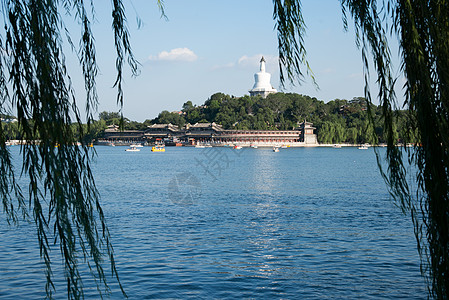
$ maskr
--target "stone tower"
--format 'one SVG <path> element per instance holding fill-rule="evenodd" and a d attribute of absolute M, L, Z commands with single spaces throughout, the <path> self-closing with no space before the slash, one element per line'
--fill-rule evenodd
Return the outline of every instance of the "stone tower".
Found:
<path fill-rule="evenodd" d="M 249 92 L 251 97 L 252 96 L 261 95 L 264 99 L 268 94 L 277 92 L 277 90 L 273 88 L 270 81 L 271 79 L 271 74 L 266 72 L 265 69 L 265 62 L 266 62 L 263 56 L 262 57 L 260 61 L 260 71 L 256 73 L 255 73 L 254 77 L 255 79 L 255 83 L 253 87 Z"/>

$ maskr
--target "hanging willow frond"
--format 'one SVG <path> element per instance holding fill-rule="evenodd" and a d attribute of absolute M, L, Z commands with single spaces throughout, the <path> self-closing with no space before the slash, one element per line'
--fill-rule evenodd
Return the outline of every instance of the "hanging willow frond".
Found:
<path fill-rule="evenodd" d="M 353 18 L 355 24 L 356 42 L 361 51 L 365 74 L 365 93 L 369 103 L 372 103 L 369 82 L 369 72 L 371 63 L 377 74 L 378 98 L 382 107 L 385 134 L 388 144 L 386 156 L 387 170 L 382 170 L 379 154 L 379 167 L 392 195 L 398 202 L 403 211 L 410 214 L 414 226 L 423 274 L 428 280 L 429 296 L 441 299 L 449 299 L 449 124 L 449 0 L 388 0 L 380 1 L 340 0 L 345 27 L 347 28 L 347 13 Z M 281 81 L 285 80 L 281 69 L 286 68 L 289 80 L 294 80 L 295 76 L 303 77 L 298 62 L 305 61 L 301 55 L 305 55 L 302 38 L 305 26 L 300 13 L 300 0 L 279 1 L 274 0 L 279 40 L 284 44 L 278 47 L 288 58 L 280 57 Z M 405 89 L 406 100 L 405 104 L 408 111 L 409 136 L 417 136 L 420 142 L 412 148 L 406 147 L 402 149 L 398 147 L 393 128 L 396 105 L 396 97 L 394 91 L 396 80 L 393 75 L 388 39 L 390 33 L 398 37 L 402 60 L 401 71 L 406 80 Z M 409 185 L 406 165 L 407 160 L 417 168 L 415 176 L 417 187 L 415 191 Z"/>
<path fill-rule="evenodd" d="M 45 1 L 35 0 L 1 0 L 4 30 L 0 37 L 0 113 L 8 113 L 14 107 L 25 145 L 20 148 L 23 161 L 21 174 L 29 179 L 27 192 L 23 193 L 17 182 L 18 173 L 13 167 L 11 154 L 7 146 L 2 124 L 0 128 L 0 188 L 3 209 L 8 222 L 19 220 L 16 212 L 20 212 L 26 217 L 30 210 L 36 226 L 41 256 L 46 266 L 46 296 L 51 299 L 54 295 L 54 289 L 50 249 L 53 243 L 57 243 L 63 258 L 68 299 L 83 299 L 83 287 L 79 269 L 79 259 L 86 260 L 94 277 L 99 279 L 98 288 L 100 294 L 109 290 L 103 268 L 103 259 L 109 260 L 112 273 L 120 285 L 115 265 L 113 248 L 91 169 L 91 163 L 95 152 L 86 145 L 76 146 L 75 132 L 72 123 L 76 123 L 82 141 L 85 134 L 63 53 L 64 39 L 75 53 L 82 68 L 86 93 L 86 119 L 90 125 L 98 102 L 95 80 L 98 70 L 89 10 L 93 12 L 93 2 L 77 0 Z M 122 77 L 123 69 L 126 59 L 135 75 L 137 71 L 137 63 L 132 55 L 122 1 L 114 0 L 112 12 L 113 31 L 115 36 L 117 78 L 115 84 L 118 90 L 118 104 L 123 105 Z M 81 36 L 78 48 L 73 44 L 69 32 L 62 19 L 60 10 L 73 16 L 81 27 Z"/>
<path fill-rule="evenodd" d="M 280 81 L 282 87 L 284 87 L 286 81 L 294 85 L 297 80 L 300 84 L 303 79 L 302 65 L 306 67 L 306 74 L 310 75 L 314 84 L 318 87 L 312 71 L 306 58 L 306 50 L 304 41 L 305 29 L 306 27 L 302 16 L 301 5 L 301 1 L 279 0 L 273 0 L 274 8 L 273 17 L 276 21 L 275 29 L 277 29 L 279 57 Z"/>
<path fill-rule="evenodd" d="M 449 135 L 449 1 L 445 0 L 425 1 L 413 1 L 398 1 L 391 4 L 391 13 L 394 20 L 394 29 L 399 37 L 402 57 L 402 70 L 407 80 L 405 87 L 407 108 L 415 115 L 414 126 L 417 130 L 420 137 L 420 144 L 415 146 L 410 156 L 418 169 L 417 178 L 419 189 L 416 196 L 421 214 L 415 217 L 415 223 L 424 226 L 420 238 L 425 239 L 424 248 L 420 249 L 421 254 L 427 255 L 423 270 L 428 276 L 431 296 L 440 299 L 449 299 Z"/>

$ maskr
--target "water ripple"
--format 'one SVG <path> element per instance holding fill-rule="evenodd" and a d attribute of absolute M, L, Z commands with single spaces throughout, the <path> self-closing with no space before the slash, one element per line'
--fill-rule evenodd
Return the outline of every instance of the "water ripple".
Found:
<path fill-rule="evenodd" d="M 267 149 L 246 149 L 237 155 L 230 149 L 214 149 L 206 151 L 221 151 L 233 161 L 217 178 L 211 177 L 195 163 L 195 158 L 206 159 L 197 148 L 167 148 L 165 155 L 155 155 L 145 148 L 136 156 L 127 155 L 121 147 L 97 148 L 99 154 L 95 172 L 116 253 L 117 265 L 123 285 L 130 299 L 211 299 L 259 298 L 344 299 L 382 299 L 387 298 L 426 299 L 424 283 L 419 271 L 419 261 L 410 222 L 392 202 L 378 173 L 376 162 L 372 152 L 353 149 L 285 149 L 277 154 Z M 0 299 L 27 298 L 42 298 L 45 284 L 38 248 L 33 238 L 34 227 L 28 224 L 10 228 L 0 220 Z M 196 192 L 187 204 L 170 200 L 171 179 L 178 174 L 191 174 L 197 179 Z M 57 299 L 65 297 L 62 271 L 56 268 Z M 93 280 L 84 281 L 87 298 L 97 298 Z M 123 298 L 116 284 L 111 281 L 112 293 L 106 298 L 117 299 Z M 189 191 L 190 186 L 180 190 Z"/>

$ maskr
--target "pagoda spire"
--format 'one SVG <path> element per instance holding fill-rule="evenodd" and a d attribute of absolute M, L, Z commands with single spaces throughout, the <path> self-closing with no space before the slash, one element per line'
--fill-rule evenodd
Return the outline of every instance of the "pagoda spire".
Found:
<path fill-rule="evenodd" d="M 265 62 L 266 62 L 263 56 L 262 57 L 260 61 L 260 70 L 261 72 L 265 72 Z"/>

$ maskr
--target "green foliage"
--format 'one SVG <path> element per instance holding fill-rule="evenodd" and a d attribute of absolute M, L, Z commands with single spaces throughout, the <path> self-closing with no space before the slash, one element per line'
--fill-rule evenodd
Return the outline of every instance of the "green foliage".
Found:
<path fill-rule="evenodd" d="M 275 28 L 277 29 L 278 34 L 279 63 L 281 86 L 287 80 L 293 83 L 297 80 L 301 81 L 303 74 L 301 69 L 301 65 L 306 65 L 307 71 L 311 73 L 306 57 L 306 51 L 303 38 L 305 34 L 305 25 L 301 9 L 301 1 L 293 1 L 273 0 L 274 8 L 274 18 L 276 22 Z"/>
<path fill-rule="evenodd" d="M 99 120 L 103 120 L 107 122 L 111 120 L 121 119 L 121 114 L 117 112 L 110 112 L 104 111 L 99 113 Z M 109 123 L 108 125 L 110 125 Z"/>
<path fill-rule="evenodd" d="M 0 36 L 0 97 L 1 101 L 0 114 L 8 114 L 7 107 L 14 107 L 17 113 L 18 125 L 0 123 L 0 168 L 1 172 L 0 189 L 3 209 L 8 222 L 19 222 L 18 213 L 35 222 L 41 256 L 46 266 L 46 292 L 48 299 L 54 296 L 52 265 L 50 258 L 51 243 L 58 244 L 64 266 L 68 299 L 83 299 L 83 286 L 78 267 L 79 261 L 91 261 L 88 265 L 98 285 L 98 292 L 108 291 L 108 287 L 103 269 L 104 260 L 109 260 L 112 274 L 118 280 L 110 237 L 100 203 L 91 168 L 91 163 L 94 153 L 86 144 L 74 146 L 78 140 L 84 141 L 105 127 L 101 125 L 97 128 L 93 118 L 97 103 L 95 80 L 98 71 L 93 37 L 90 26 L 93 19 L 93 2 L 73 1 L 31 1 L 1 0 L 1 6 L 3 27 Z M 118 92 L 117 101 L 121 106 L 123 96 L 121 87 L 124 62 L 127 60 L 134 74 L 136 73 L 136 62 L 131 54 L 122 1 L 114 0 L 112 4 L 112 26 L 115 39 L 117 78 L 115 84 Z M 82 124 L 68 70 L 65 49 L 73 49 L 81 67 L 86 95 L 86 115 L 87 125 Z M 12 166 L 11 154 L 5 143 L 7 139 L 19 137 L 27 142 L 22 148 L 23 163 L 20 174 L 28 180 L 27 186 L 19 186 L 16 174 Z M 71 38 L 69 29 L 72 25 L 65 25 L 63 15 L 72 15 L 76 24 L 81 26 L 81 38 L 77 47 Z M 22 187 L 27 191 L 27 197 L 22 192 Z"/>
<path fill-rule="evenodd" d="M 177 126 L 181 127 L 185 125 L 185 120 L 183 116 L 176 112 L 161 111 L 163 112 L 159 113 L 158 117 L 152 121 L 153 123 L 162 124 L 168 124 L 170 123 Z"/>
<path fill-rule="evenodd" d="M 118 112 L 100 112 L 98 121 L 93 121 L 88 125 L 83 125 L 84 135 L 81 139 L 88 144 L 101 137 L 108 125 L 118 125 L 122 122 L 124 130 L 143 130 L 151 124 L 171 124 L 182 127 L 187 123 L 198 123 L 215 122 L 222 125 L 227 129 L 258 130 L 290 130 L 297 127 L 299 123 L 305 120 L 313 122 L 317 129 L 318 142 L 326 144 L 343 143 L 355 144 L 385 142 L 384 133 L 382 125 L 380 107 L 371 106 L 371 110 L 374 114 L 374 126 L 369 120 L 366 103 L 366 99 L 359 97 L 350 101 L 337 99 L 325 103 L 314 98 L 302 95 L 289 93 L 277 93 L 266 98 L 245 96 L 237 98 L 221 93 L 215 93 L 202 106 L 195 106 L 189 101 L 184 104 L 184 108 L 188 107 L 187 111 L 177 112 L 162 111 L 157 118 L 141 123 L 124 118 Z M 395 133 L 395 140 L 399 143 L 412 138 L 417 141 L 415 136 L 411 136 L 407 128 L 405 112 L 397 111 L 397 121 L 394 125 Z M 21 139 L 17 123 L 5 124 L 5 133 L 8 139 Z M 78 126 L 73 125 L 73 129 L 78 137 L 80 136 Z"/>
<path fill-rule="evenodd" d="M 221 93 L 216 93 L 206 100 L 204 105 L 195 106 L 191 103 L 184 104 L 183 113 L 163 111 L 155 119 L 148 122 L 155 123 L 171 123 L 182 127 L 185 123 L 212 122 L 220 124 L 226 129 L 282 130 L 290 130 L 296 127 L 305 120 L 313 122 L 317 129 L 318 141 L 322 143 L 352 143 L 352 144 L 385 142 L 380 107 L 370 106 L 374 116 L 374 126 L 370 121 L 367 109 L 367 102 L 365 98 L 358 97 L 349 101 L 336 99 L 327 103 L 308 96 L 290 93 L 281 93 L 271 94 L 266 98 L 245 96 L 241 97 L 234 97 Z M 404 125 L 401 125 L 405 119 L 405 112 L 397 111 L 397 119 L 402 123 L 395 126 L 396 141 L 400 144 L 405 138 Z"/>
<path fill-rule="evenodd" d="M 8 123 L 2 124 L 2 129 L 4 136 L 6 140 L 18 140 L 22 138 L 21 135 L 21 130 L 18 122 L 12 122 Z"/>
<path fill-rule="evenodd" d="M 357 128 L 365 128 L 364 139 L 374 142 L 381 136 L 387 142 L 387 169 L 383 171 L 379 155 L 379 166 L 392 194 L 404 211 L 410 213 L 414 225 L 418 248 L 422 261 L 422 272 L 429 281 L 429 296 L 439 299 L 449 299 L 449 124 L 449 0 L 423 1 L 419 0 L 403 1 L 364 1 L 342 0 L 343 18 L 347 30 L 348 13 L 355 24 L 356 43 L 361 51 L 365 74 L 365 97 L 372 103 L 370 88 L 369 70 L 374 66 L 377 82 L 380 105 L 379 110 L 373 110 L 371 105 L 367 105 L 368 123 L 364 120 Z M 281 72 L 281 84 L 285 79 L 282 72 L 285 67 L 289 80 L 293 82 L 296 75 L 302 76 L 300 66 L 308 66 L 305 60 L 304 37 L 306 27 L 302 18 L 300 0 L 291 1 L 273 0 L 275 9 L 274 14 L 278 29 Z M 394 41 L 399 41 L 399 52 L 401 56 L 401 73 L 397 76 L 405 78 L 406 111 L 398 114 L 396 108 L 395 88 L 396 81 L 390 55 L 389 38 L 392 34 Z M 418 171 L 414 173 L 416 190 L 412 190 L 409 184 L 409 175 L 404 163 L 404 155 L 408 156 L 408 162 L 413 163 Z M 398 138 L 406 143 L 420 141 L 414 147 L 401 149 L 396 146 Z M 351 139 L 355 139 L 355 131 L 351 129 Z M 325 128 L 331 131 L 330 124 L 322 124 Z M 330 140 L 328 136 L 322 133 L 323 138 Z"/>
<path fill-rule="evenodd" d="M 83 130 L 85 134 L 79 136 L 79 140 L 86 144 L 89 144 L 96 140 L 103 135 L 104 131 L 107 127 L 107 124 L 105 120 L 101 120 L 97 121 L 93 121 L 90 125 L 84 124 L 83 125 Z M 78 126 L 73 126 L 76 127 Z"/>
<path fill-rule="evenodd" d="M 190 100 L 188 101 L 187 102 L 183 104 L 182 110 L 185 112 L 186 112 L 193 108 L 194 107 L 191 101 Z"/>

